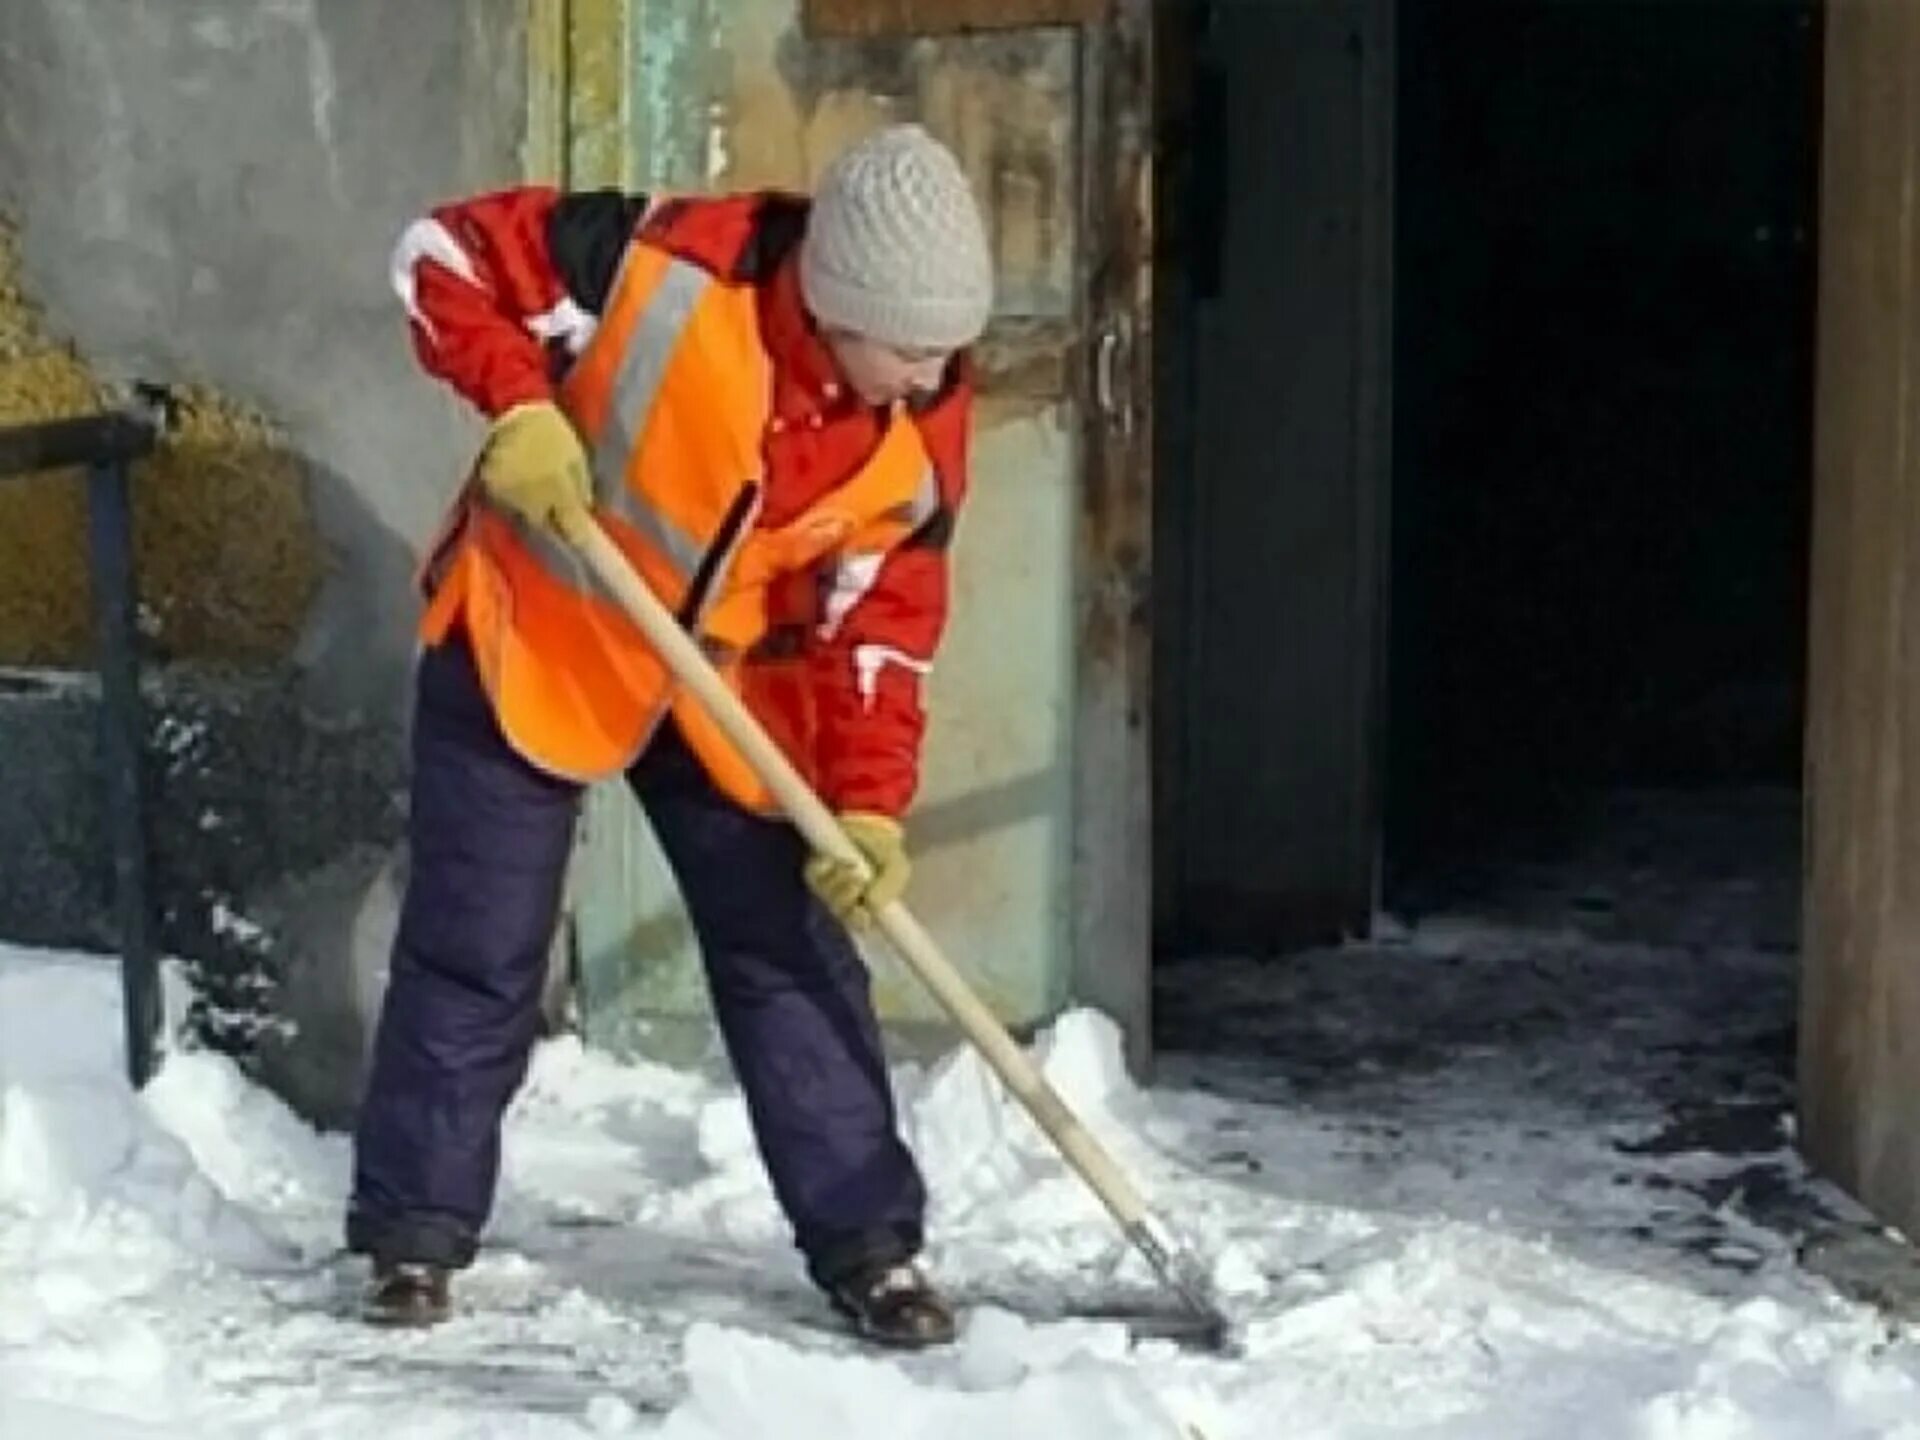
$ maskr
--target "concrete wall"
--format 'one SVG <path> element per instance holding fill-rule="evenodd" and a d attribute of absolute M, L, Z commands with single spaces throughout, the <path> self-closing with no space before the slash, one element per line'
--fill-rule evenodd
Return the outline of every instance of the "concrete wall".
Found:
<path fill-rule="evenodd" d="M 362 1041 L 393 921 L 404 777 L 400 740 L 413 603 L 407 575 L 478 431 L 457 403 L 416 374 L 386 281 L 387 252 L 400 227 L 431 198 L 513 181 L 529 163 L 565 161 L 571 185 L 805 186 L 844 142 L 890 117 L 919 116 L 956 145 L 988 204 L 1002 279 L 972 497 L 960 530 L 957 616 L 936 682 L 915 902 L 1008 1019 L 1039 1021 L 1065 999 L 1070 947 L 1076 429 L 1070 382 L 1078 335 L 1077 40 L 1068 30 L 936 40 L 807 41 L 793 0 L 572 0 L 563 29 L 564 93 L 543 70 L 530 146 L 524 0 L 383 4 L 373 0 L 191 0 L 137 7 L 111 0 L 6 0 L 0 25 L 0 209 L 18 228 L 15 297 L 26 367 L 14 418 L 84 409 L 131 377 L 189 385 L 220 461 L 175 450 L 144 477 L 142 563 L 152 644 L 176 669 L 154 693 L 158 846 L 169 949 L 200 958 L 214 1029 L 259 1051 L 269 1077 L 313 1115 L 344 1119 L 357 1091 Z M 702 1007 L 687 937 L 663 944 L 659 912 L 678 908 L 622 791 L 595 796 L 574 891 L 607 1039 L 647 1008 L 688 1018 Z M 104 945 L 94 826 L 73 686 L 20 684 L 4 721 L 47 757 L 37 802 L 7 821 L 61 879 L 0 893 L 0 932 Z M 84 661 L 84 584 L 69 561 L 60 580 L 27 587 L 10 651 L 6 577 L 0 575 L 0 663 Z M 70 553 L 80 531 L 72 485 L 46 480 L 5 517 L 41 551 Z M 936 1014 L 912 980 L 888 968 L 880 990 L 890 1018 L 918 1022 Z M 292 1020 L 290 1036 L 257 1020 L 268 1008 Z M 216 683 L 195 667 L 243 665 Z"/>
<path fill-rule="evenodd" d="M 405 221 L 432 199 L 518 179 L 526 114 L 523 0 L 445 0 L 400 6 L 378 0 L 173 0 L 162 6 L 107 0 L 7 0 L 0 13 L 0 206 L 17 230 L 13 262 L 0 266 L 0 423 L 88 409 L 131 377 L 193 388 L 189 434 L 141 476 L 142 607 L 157 656 L 179 666 L 158 703 L 203 712 L 207 773 L 220 775 L 229 843 L 253 858 L 217 882 L 198 877 L 185 833 L 159 855 L 175 950 L 243 934 L 261 969 L 277 971 L 304 1037 L 272 1060 L 289 1090 L 315 1113 L 342 1114 L 357 1081 L 359 1012 L 385 949 L 401 779 L 398 757 L 414 605 L 409 572 L 478 432 L 459 404 L 417 374 L 386 278 L 388 249 Z M 1 497 L 0 532 L 30 542 L 0 578 L 0 661 L 84 661 L 84 588 L 73 562 L 80 516 L 74 486 L 50 477 Z M 73 929 L 14 890 L 0 931 L 53 937 Z M 73 724 L 30 685 L 16 690 L 20 724 Z M 194 678 L 214 662 L 247 670 L 216 681 Z M 194 804 L 178 785 L 164 806 Z M 92 783 L 82 756 L 72 785 Z"/>

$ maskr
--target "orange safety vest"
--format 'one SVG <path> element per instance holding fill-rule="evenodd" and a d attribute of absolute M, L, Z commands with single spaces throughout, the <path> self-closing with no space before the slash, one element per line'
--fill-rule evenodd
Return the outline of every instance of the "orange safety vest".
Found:
<path fill-rule="evenodd" d="M 897 406 L 873 454 L 853 476 L 778 530 L 754 528 L 763 488 L 763 437 L 771 412 L 772 366 L 760 334 L 757 293 L 638 237 L 630 243 L 595 333 L 560 387 L 559 400 L 591 454 L 595 516 L 654 591 L 692 633 L 805 775 L 812 776 L 811 737 L 794 721 L 792 704 L 769 704 L 742 665 L 768 631 L 768 589 L 780 576 L 827 560 L 883 555 L 913 533 L 939 506 L 937 479 L 915 422 Z M 451 517 L 420 635 L 433 645 L 461 619 L 469 635 L 478 673 L 503 732 L 519 754 L 550 773 L 584 782 L 620 773 L 637 759 L 669 712 L 719 788 L 742 805 L 766 812 L 774 803 L 749 766 L 690 695 L 684 695 L 640 633 L 562 539 L 493 505 L 470 483 Z"/>

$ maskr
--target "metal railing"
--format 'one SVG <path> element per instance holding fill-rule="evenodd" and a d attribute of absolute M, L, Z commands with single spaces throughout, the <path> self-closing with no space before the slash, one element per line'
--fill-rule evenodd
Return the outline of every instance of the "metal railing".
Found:
<path fill-rule="evenodd" d="M 162 1010 L 150 901 L 145 796 L 142 774 L 143 726 L 140 691 L 130 487 L 131 462 L 153 451 L 166 420 L 163 406 L 149 403 L 139 407 L 38 424 L 0 428 L 0 480 L 40 471 L 83 465 L 87 478 L 89 567 L 97 666 L 101 690 L 100 723 L 104 818 L 111 840 L 112 904 L 121 946 L 125 1047 L 129 1077 L 137 1090 L 155 1071 Z"/>

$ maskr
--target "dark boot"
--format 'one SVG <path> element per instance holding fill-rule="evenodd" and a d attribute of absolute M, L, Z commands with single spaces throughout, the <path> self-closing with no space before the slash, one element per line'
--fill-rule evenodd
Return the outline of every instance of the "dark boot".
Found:
<path fill-rule="evenodd" d="M 363 1304 L 362 1317 L 370 1324 L 395 1327 L 426 1327 L 442 1322 L 450 1317 L 449 1269 L 426 1263 L 376 1261 L 371 1284 Z"/>
<path fill-rule="evenodd" d="M 860 1269 L 828 1288 L 829 1297 L 836 1310 L 846 1316 L 861 1335 L 880 1344 L 903 1348 L 921 1348 L 949 1344 L 955 1339 L 956 1325 L 953 1311 L 918 1267 L 912 1263 L 897 1262 Z"/>

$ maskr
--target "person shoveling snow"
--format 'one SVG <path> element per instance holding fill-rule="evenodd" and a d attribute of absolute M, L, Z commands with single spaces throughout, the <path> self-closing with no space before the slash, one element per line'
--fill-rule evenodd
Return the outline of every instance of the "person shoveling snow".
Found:
<path fill-rule="evenodd" d="M 955 158 L 920 127 L 901 124 L 858 143 L 831 165 L 812 199 L 773 193 L 663 201 L 525 188 L 440 207 L 404 233 L 394 270 L 423 365 L 491 417 L 488 438 L 428 564 L 414 725 L 409 879 L 357 1135 L 347 1243 L 374 1265 L 367 1316 L 389 1324 L 433 1323 L 450 1314 L 449 1276 L 472 1263 L 495 1197 L 502 1115 L 523 1078 L 582 785 L 624 773 L 665 850 L 697 932 L 718 1019 L 770 1178 L 812 1279 L 864 1335 L 913 1347 L 951 1340 L 955 1317 L 922 1268 L 925 1183 L 899 1132 L 865 969 L 845 930 L 899 897 L 910 875 L 900 818 L 913 797 L 924 717 L 919 691 L 945 623 L 947 547 L 962 494 L 971 399 L 964 352 L 985 327 L 993 291 L 987 245 L 975 200 Z M 832 808 L 865 864 L 814 852 L 778 814 L 760 778 L 559 540 L 555 527 L 591 506 L 629 564 L 685 625 Z"/>

